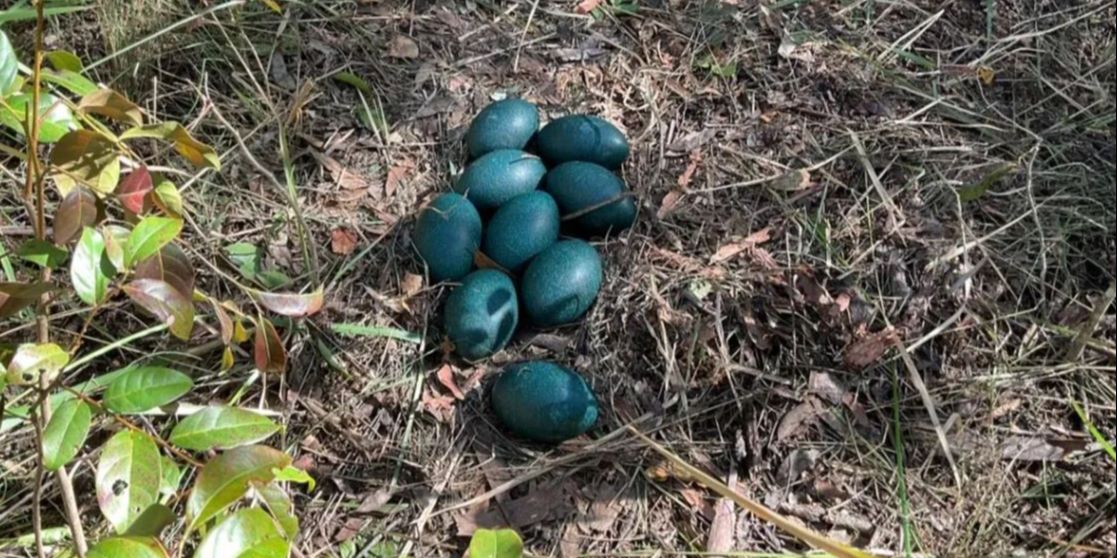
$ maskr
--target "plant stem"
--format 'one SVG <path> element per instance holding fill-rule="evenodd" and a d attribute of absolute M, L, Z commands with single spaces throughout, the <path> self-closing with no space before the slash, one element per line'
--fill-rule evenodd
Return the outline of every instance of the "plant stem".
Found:
<path fill-rule="evenodd" d="M 39 240 L 46 240 L 46 219 L 45 178 L 42 174 L 38 154 L 38 142 L 40 127 L 40 113 L 39 108 L 42 89 L 41 77 L 44 54 L 45 17 L 44 12 L 44 0 L 38 0 L 35 4 L 37 23 L 35 31 L 35 48 L 32 72 L 32 97 L 26 117 L 27 145 L 25 188 L 24 197 L 34 206 L 34 225 L 36 236 Z M 42 432 L 50 420 L 52 411 L 49 400 L 50 379 L 45 375 L 40 378 L 40 412 L 32 418 L 36 432 L 36 439 L 38 447 L 36 494 L 33 510 L 33 520 L 37 552 L 40 558 L 45 558 L 42 537 L 41 510 L 41 490 L 45 470 L 42 443 Z M 56 472 L 62 496 L 65 513 L 72 537 L 77 558 L 85 558 L 87 546 L 71 478 L 64 466 Z M 36 311 L 37 335 L 39 343 L 48 343 L 50 339 L 49 307 L 50 293 L 43 295 Z M 41 273 L 41 281 L 50 282 L 50 269 L 45 266 Z"/>

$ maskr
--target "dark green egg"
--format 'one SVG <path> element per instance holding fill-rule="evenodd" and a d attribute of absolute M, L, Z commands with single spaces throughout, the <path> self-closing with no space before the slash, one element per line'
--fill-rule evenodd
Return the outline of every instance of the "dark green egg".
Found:
<path fill-rule="evenodd" d="M 482 250 L 487 256 L 505 269 L 518 272 L 532 258 L 557 241 L 560 226 L 559 209 L 553 198 L 545 192 L 533 191 L 513 198 L 498 209 L 489 222 L 485 232 Z"/>
<path fill-rule="evenodd" d="M 476 208 L 463 196 L 451 192 L 436 197 L 419 215 L 414 232 L 413 240 L 419 254 L 426 263 L 431 277 L 435 282 L 460 279 L 472 270 L 474 254 L 480 246 L 482 231 L 482 223 Z"/>
<path fill-rule="evenodd" d="M 523 150 L 539 127 L 539 118 L 537 108 L 531 103 L 520 99 L 510 98 L 492 103 L 483 109 L 473 120 L 466 135 L 466 144 L 471 157 L 475 158 L 499 149 L 512 149 Z"/>
<path fill-rule="evenodd" d="M 532 323 L 543 327 L 559 325 L 571 322 L 581 317 L 593 303 L 600 289 L 603 280 L 602 263 L 597 251 L 586 242 L 579 240 L 568 240 L 555 243 L 534 258 L 525 270 L 521 283 L 521 294 L 525 312 Z"/>
<path fill-rule="evenodd" d="M 470 164 L 458 179 L 454 187 L 456 192 L 465 196 L 483 211 L 495 209 L 516 196 L 535 190 L 546 173 L 546 168 L 538 157 L 519 150 L 511 149 L 502 149 L 487 153 Z"/>
<path fill-rule="evenodd" d="M 629 155 L 629 145 L 623 134 L 614 126 L 608 122 L 595 116 L 585 115 L 570 115 L 555 120 L 545 125 L 539 133 L 537 140 L 539 152 L 549 165 L 555 165 L 570 161 L 583 161 L 596 163 L 610 169 L 617 169 Z"/>
<path fill-rule="evenodd" d="M 514 434 L 535 441 L 550 443 L 557 443 L 583 434 L 593 426 L 598 416 L 598 408 L 594 395 L 584 380 L 577 374 L 569 369 L 549 361 L 529 361 L 508 366 L 496 379 L 491 392 L 491 403 L 495 414 L 502 424 Z"/>
<path fill-rule="evenodd" d="M 623 183 L 616 174 L 597 164 L 578 161 L 572 161 L 554 167 L 546 176 L 544 190 L 552 195 L 558 204 L 563 216 L 581 212 L 593 207 L 602 206 L 571 220 L 570 224 L 583 234 L 591 236 L 603 236 L 611 231 L 615 233 L 631 226 L 636 218 L 636 205 L 630 196 L 621 197 L 625 190 Z"/>
<path fill-rule="evenodd" d="M 450 294 L 444 307 L 444 324 L 447 337 L 452 341 L 458 354 L 469 360 L 482 359 L 502 349 L 512 336 L 518 322 L 518 304 L 514 284 L 508 276 L 497 270 L 486 269 L 473 272 L 463 279 L 461 285 Z"/>

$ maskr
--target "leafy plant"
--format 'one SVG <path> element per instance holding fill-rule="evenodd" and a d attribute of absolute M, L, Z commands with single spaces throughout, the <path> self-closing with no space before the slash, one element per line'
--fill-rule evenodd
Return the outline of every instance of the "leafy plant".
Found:
<path fill-rule="evenodd" d="M 287 489 L 291 483 L 313 486 L 313 478 L 291 465 L 290 455 L 262 444 L 282 428 L 265 415 L 231 405 L 207 405 L 170 426 L 154 415 L 140 425 L 128 417 L 176 405 L 195 389 L 191 375 L 172 364 L 140 359 L 125 368 L 73 385 L 77 373 L 118 349 L 153 335 L 169 335 L 187 344 L 207 336 L 193 325 L 198 320 L 215 322 L 222 372 L 236 367 L 236 347 L 251 342 L 251 366 L 264 374 L 284 374 L 288 362 L 283 335 L 266 313 L 279 314 L 287 325 L 320 311 L 325 298 L 321 288 L 303 293 L 275 293 L 276 273 L 259 269 L 256 249 L 228 252 L 253 287 L 233 282 L 253 311 L 245 313 L 233 300 L 216 298 L 198 288 L 184 231 L 186 207 L 174 182 L 148 168 L 139 144 L 152 141 L 170 146 L 186 163 L 202 171 L 220 171 L 220 155 L 177 122 L 152 122 L 124 93 L 99 86 L 84 76 L 82 59 L 66 51 L 43 51 L 44 19 L 49 12 L 41 2 L 23 3 L 0 13 L 4 19 L 33 19 L 37 24 L 31 69 L 21 65 L 11 40 L 0 30 L 0 157 L 21 160 L 27 174 L 18 195 L 24 200 L 35 236 L 17 248 L 18 259 L 4 257 L 7 282 L 0 283 L 0 319 L 37 320 L 38 342 L 0 348 L 0 390 L 14 391 L 13 399 L 42 403 L 5 410 L 5 427 L 34 428 L 41 450 L 37 467 L 57 474 L 69 516 L 71 553 L 80 558 L 170 558 L 193 548 L 195 558 L 282 558 L 288 556 L 299 527 Z M 99 508 L 113 534 L 87 548 L 74 490 L 65 466 L 87 452 L 96 459 L 94 486 Z M 99 348 L 83 333 L 110 308 L 128 300 L 155 325 L 134 333 L 124 333 Z M 51 342 L 51 306 L 80 306 L 84 325 L 67 348 Z M 116 430 L 98 450 L 86 447 L 90 431 L 107 425 Z M 45 533 L 34 533 L 38 556 L 45 557 Z M 179 492 L 183 478 L 194 479 L 187 496 Z M 184 529 L 165 529 L 180 520 Z"/>
<path fill-rule="evenodd" d="M 492 530 L 486 529 L 478 529 L 473 535 L 470 542 L 469 551 L 470 558 L 521 558 L 523 554 L 523 544 L 520 537 L 516 531 L 509 529 Z"/>

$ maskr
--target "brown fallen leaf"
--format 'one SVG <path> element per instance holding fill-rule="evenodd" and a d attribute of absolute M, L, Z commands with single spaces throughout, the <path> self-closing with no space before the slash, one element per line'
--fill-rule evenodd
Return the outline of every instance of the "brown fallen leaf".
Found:
<path fill-rule="evenodd" d="M 786 192 L 795 192 L 806 189 L 812 185 L 810 172 L 804 169 L 792 171 L 773 180 L 768 185 L 775 190 Z"/>
<path fill-rule="evenodd" d="M 726 244 L 719 248 L 710 259 L 710 264 L 715 264 L 725 262 L 750 249 L 767 242 L 771 239 L 771 233 L 770 228 L 765 228 L 751 234 L 746 238 Z"/>
<path fill-rule="evenodd" d="M 388 47 L 388 56 L 395 58 L 413 59 L 418 57 L 419 53 L 419 48 L 416 42 L 412 39 L 404 35 L 396 35 L 390 41 Z"/>
<path fill-rule="evenodd" d="M 352 253 L 357 244 L 358 238 L 355 232 L 349 229 L 343 228 L 339 228 L 331 231 L 331 250 L 334 254 L 341 255 L 348 255 Z"/>
<path fill-rule="evenodd" d="M 685 191 L 689 187 L 698 168 L 702 161 L 702 155 L 700 151 L 696 149 L 690 152 L 688 164 L 683 173 L 678 177 L 677 182 L 679 188 Z"/>
<path fill-rule="evenodd" d="M 535 485 L 525 496 L 510 500 L 481 512 L 474 514 L 468 513 L 455 517 L 459 536 L 469 536 L 478 528 L 510 527 L 520 529 L 546 521 L 562 519 L 575 511 L 574 507 L 568 501 L 565 484 L 557 483 Z"/>
<path fill-rule="evenodd" d="M 670 190 L 664 197 L 656 214 L 658 219 L 664 219 L 677 207 L 684 194 L 681 190 Z"/>
<path fill-rule="evenodd" d="M 324 155 L 319 155 L 317 158 L 330 175 L 335 185 L 343 190 L 358 191 L 363 193 L 369 190 L 370 185 L 367 179 L 358 173 L 351 170 L 335 159 Z"/>
<path fill-rule="evenodd" d="M 388 170 L 384 187 L 384 192 L 386 196 L 393 196 L 406 177 L 415 170 L 416 166 L 413 160 L 409 159 L 406 159 L 394 165 Z"/>
<path fill-rule="evenodd" d="M 814 423 L 816 420 L 825 410 L 817 399 L 809 396 L 805 401 L 793 408 L 781 420 L 777 428 L 777 440 L 783 442 L 797 435 L 806 427 Z"/>
<path fill-rule="evenodd" d="M 443 423 L 448 423 L 452 417 L 455 399 L 451 396 L 447 396 L 435 393 L 428 387 L 424 387 L 421 397 L 421 405 L 425 411 L 432 415 L 436 419 Z"/>
<path fill-rule="evenodd" d="M 421 275 L 410 273 L 405 273 L 400 286 L 403 295 L 409 298 L 418 294 L 423 289 L 423 278 Z"/>
<path fill-rule="evenodd" d="M 706 551 L 716 556 L 720 554 L 732 551 L 736 541 L 735 530 L 737 518 L 733 502 L 727 498 L 720 498 L 716 505 L 714 518 L 711 524 L 707 540 Z M 731 491 L 736 491 L 736 475 L 731 472 L 727 485 Z"/>
<path fill-rule="evenodd" d="M 842 404 L 847 391 L 843 386 L 828 373 L 822 372 L 811 372 L 808 382 L 808 391 L 812 394 L 820 397 L 831 404 L 838 405 Z"/>
<path fill-rule="evenodd" d="M 707 520 L 712 521 L 715 516 L 715 510 L 714 506 L 706 496 L 704 492 L 694 488 L 687 487 L 679 490 L 679 494 L 690 507 L 690 509 L 695 511 Z"/>
<path fill-rule="evenodd" d="M 602 4 L 603 0 L 583 0 L 576 6 L 575 10 L 577 13 L 586 14 L 593 12 L 596 9 Z"/>
<path fill-rule="evenodd" d="M 880 362 L 889 349 L 900 342 L 900 336 L 897 330 L 891 326 L 883 330 L 867 335 L 856 341 L 846 348 L 843 358 L 844 365 L 851 370 L 860 371 Z"/>
<path fill-rule="evenodd" d="M 454 368 L 448 364 L 443 364 L 436 373 L 436 377 L 439 383 L 451 393 L 455 399 L 460 400 L 465 399 L 465 395 L 456 383 Z"/>

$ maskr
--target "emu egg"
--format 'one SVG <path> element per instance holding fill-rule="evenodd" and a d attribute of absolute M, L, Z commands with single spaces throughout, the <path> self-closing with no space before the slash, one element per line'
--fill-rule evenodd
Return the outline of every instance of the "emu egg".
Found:
<path fill-rule="evenodd" d="M 539 326 L 554 326 L 574 321 L 586 312 L 595 300 L 603 280 L 602 262 L 596 250 L 586 242 L 579 240 L 568 240 L 555 243 L 533 259 L 525 271 L 521 283 L 521 292 L 524 309 L 531 322 Z"/>
<path fill-rule="evenodd" d="M 538 157 L 519 150 L 511 149 L 502 149 L 487 153 L 470 164 L 459 178 L 454 187 L 455 191 L 467 197 L 481 210 L 493 210 L 518 195 L 535 190 L 538 186 L 546 172 L 546 168 Z"/>
<path fill-rule="evenodd" d="M 543 127 L 537 138 L 539 152 L 550 166 L 570 161 L 583 161 L 596 163 L 611 169 L 618 168 L 629 155 L 629 144 L 621 132 L 609 122 L 595 116 L 583 115 L 570 115 L 554 120 Z"/>
<path fill-rule="evenodd" d="M 472 269 L 474 254 L 480 245 L 482 230 L 481 220 L 475 206 L 462 196 L 451 192 L 436 197 L 420 214 L 415 227 L 413 240 L 419 254 L 426 263 L 433 281 L 454 280 L 462 278 Z"/>
<path fill-rule="evenodd" d="M 491 259 L 504 268 L 511 271 L 518 271 L 534 257 L 545 249 L 554 244 L 558 237 L 560 225 L 559 210 L 555 201 L 547 192 L 533 191 L 513 198 L 498 209 L 491 219 L 485 232 L 482 251 Z"/>
<path fill-rule="evenodd" d="M 511 98 L 489 104 L 473 120 L 466 135 L 466 143 L 471 157 L 475 158 L 499 149 L 513 149 L 522 150 L 528 143 L 539 127 L 539 118 L 537 108 L 531 103 L 517 98 Z"/>
<path fill-rule="evenodd" d="M 549 361 L 529 361 L 508 366 L 497 378 L 492 388 L 491 403 L 496 416 L 505 427 L 516 435 L 539 442 L 556 443 L 581 435 L 593 426 L 597 419 L 598 413 L 597 403 L 591 390 L 581 377 L 569 369 Z"/>
<path fill-rule="evenodd" d="M 631 197 L 619 197 L 624 191 L 624 184 L 614 173 L 599 165 L 587 162 L 573 161 L 556 166 L 546 175 L 544 189 L 554 197 L 563 216 L 569 215 L 615 200 L 572 220 L 571 224 L 580 231 L 591 236 L 602 236 L 611 231 L 615 232 L 631 227 L 637 214 L 635 204 Z"/>
<path fill-rule="evenodd" d="M 476 271 L 466 276 L 459 287 L 450 294 L 444 307 L 444 324 L 447 337 L 452 341 L 458 354 L 469 360 L 482 359 L 502 349 L 512 336 L 518 321 L 518 303 L 514 284 L 508 276 L 498 270 L 487 269 Z"/>

